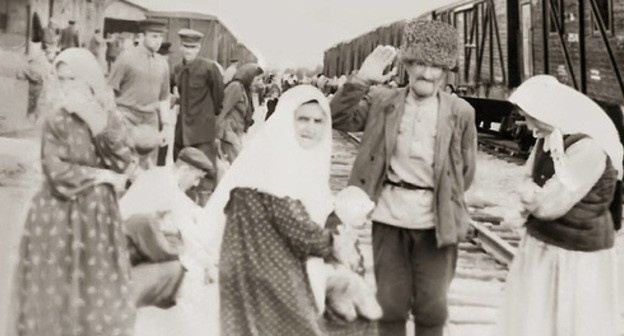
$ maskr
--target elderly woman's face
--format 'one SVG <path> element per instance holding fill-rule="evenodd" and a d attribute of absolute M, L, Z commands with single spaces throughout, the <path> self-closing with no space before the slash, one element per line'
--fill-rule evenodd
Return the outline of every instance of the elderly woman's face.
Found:
<path fill-rule="evenodd" d="M 301 106 L 295 110 L 294 119 L 295 117 L 295 131 L 297 140 L 303 149 L 309 149 L 314 147 L 319 144 L 325 135 L 327 119 L 324 112 L 318 103 L 308 103 Z"/>
<path fill-rule="evenodd" d="M 527 128 L 533 132 L 534 137 L 539 138 L 545 137 L 551 133 L 554 129 L 552 126 L 528 115 L 525 111 L 520 113 L 525 117 Z"/>

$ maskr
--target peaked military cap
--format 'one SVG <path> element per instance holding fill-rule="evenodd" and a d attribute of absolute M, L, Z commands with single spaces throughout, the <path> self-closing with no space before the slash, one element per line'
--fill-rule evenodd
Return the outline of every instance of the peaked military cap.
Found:
<path fill-rule="evenodd" d="M 159 20 L 151 19 L 146 19 L 148 20 L 141 21 L 139 24 L 142 31 L 145 32 L 149 31 L 152 32 L 156 32 L 163 33 L 167 31 L 165 22 Z"/>
<path fill-rule="evenodd" d="M 201 41 L 204 36 L 204 34 L 198 31 L 191 29 L 181 29 L 178 33 L 179 36 L 181 40 L 182 45 L 187 46 L 199 46 Z"/>

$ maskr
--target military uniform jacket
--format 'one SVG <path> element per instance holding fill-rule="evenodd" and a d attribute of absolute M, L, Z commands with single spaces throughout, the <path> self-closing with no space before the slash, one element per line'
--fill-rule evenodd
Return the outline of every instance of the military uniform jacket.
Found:
<path fill-rule="evenodd" d="M 216 118 L 221 109 L 224 89 L 223 78 L 214 61 L 199 57 L 190 63 L 183 62 L 174 68 L 175 80 L 180 93 L 180 110 L 176 126 L 176 135 L 175 142 L 184 146 L 213 142 L 216 132 L 215 128 Z"/>

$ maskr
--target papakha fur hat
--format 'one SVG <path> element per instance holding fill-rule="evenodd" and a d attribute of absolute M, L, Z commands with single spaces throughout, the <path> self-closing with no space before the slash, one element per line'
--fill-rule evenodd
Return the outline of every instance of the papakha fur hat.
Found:
<path fill-rule="evenodd" d="M 446 23 L 439 21 L 420 20 L 416 19 L 406 23 L 403 32 L 401 45 L 399 49 L 399 57 L 403 60 L 420 62 L 424 64 L 442 67 L 446 70 L 455 70 L 457 65 L 459 46 L 459 35 L 456 29 L 452 26 Z"/>

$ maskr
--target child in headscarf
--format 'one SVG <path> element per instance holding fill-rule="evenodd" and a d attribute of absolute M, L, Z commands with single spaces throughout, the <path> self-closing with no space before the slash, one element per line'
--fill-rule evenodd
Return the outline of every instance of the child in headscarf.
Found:
<path fill-rule="evenodd" d="M 510 101 L 518 105 L 538 141 L 526 165 L 526 178 L 520 190 L 523 211 L 527 216 L 526 231 L 507 278 L 506 298 L 495 335 L 520 336 L 538 335 L 549 336 L 618 335 L 619 315 L 617 289 L 616 252 L 614 248 L 614 232 L 620 227 L 621 213 L 622 146 L 615 126 L 603 110 L 589 98 L 549 76 L 541 75 L 527 80 L 509 97 Z"/>
<path fill-rule="evenodd" d="M 233 164 L 219 184 L 206 207 L 207 218 L 215 230 L 210 235 L 214 241 L 213 248 L 220 251 L 219 272 L 222 335 L 328 335 L 336 330 L 347 335 L 366 335 L 375 331 L 373 323 L 360 321 L 342 326 L 334 326 L 319 319 L 319 314 L 323 312 L 324 293 L 323 260 L 333 256 L 348 265 L 358 264 L 359 260 L 350 260 L 347 240 L 340 235 L 334 236 L 322 227 L 333 208 L 329 179 L 332 142 L 331 119 L 328 103 L 320 91 L 312 86 L 302 85 L 291 89 L 282 96 L 274 114 Z"/>
<path fill-rule="evenodd" d="M 124 171 L 138 161 L 125 131 L 122 117 L 116 113 L 113 92 L 107 85 L 98 62 L 88 50 L 69 48 L 56 57 L 54 65 L 59 94 L 53 97 L 52 109 L 45 112 L 41 156 L 45 183 L 34 197 L 27 217 L 20 249 L 20 260 L 17 273 L 18 313 L 17 327 L 21 336 L 38 335 L 62 336 L 71 335 L 132 335 L 135 309 L 131 295 L 130 262 L 118 207 L 116 191 L 123 190 L 127 181 Z"/>
<path fill-rule="evenodd" d="M 220 153 L 231 163 L 238 155 L 242 148 L 242 140 L 243 136 L 252 123 L 253 110 L 252 97 L 252 87 L 262 80 L 263 70 L 256 64 L 245 64 L 238 69 L 232 81 L 227 84 L 224 90 L 224 98 L 221 111 L 216 122 L 217 128 L 217 134 L 216 138 Z"/>

